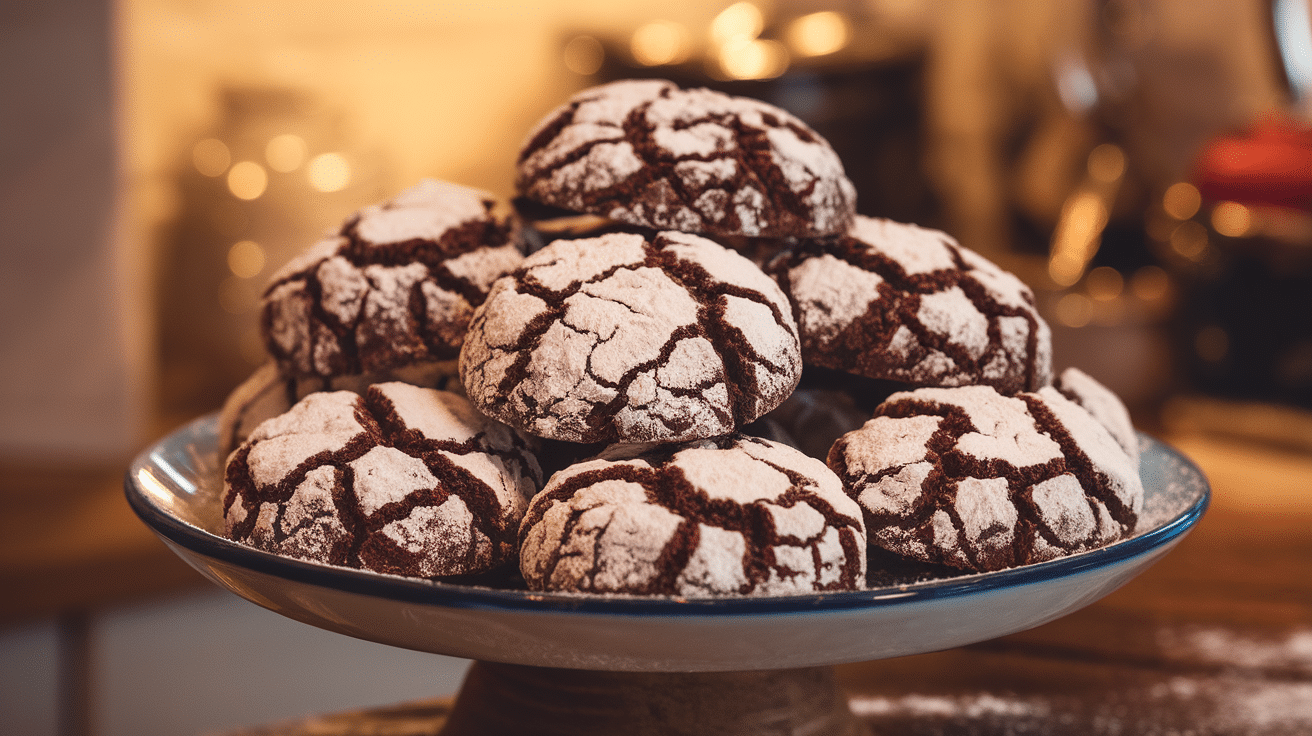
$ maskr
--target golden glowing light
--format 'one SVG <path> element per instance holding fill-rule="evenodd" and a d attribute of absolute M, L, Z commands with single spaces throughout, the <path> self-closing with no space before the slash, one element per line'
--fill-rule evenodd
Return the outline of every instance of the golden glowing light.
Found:
<path fill-rule="evenodd" d="M 730 6 L 717 15 L 711 23 L 710 31 L 712 40 L 718 45 L 724 45 L 739 39 L 753 40 L 759 36 L 764 27 L 764 17 L 760 9 L 752 2 L 739 2 Z"/>
<path fill-rule="evenodd" d="M 745 40 L 724 45 L 720 50 L 719 59 L 720 67 L 726 76 L 733 79 L 767 79 L 780 76 L 787 70 L 789 63 L 789 56 L 783 45 L 777 41 L 759 40 Z"/>
<path fill-rule="evenodd" d="M 217 139 L 209 138 L 197 142 L 192 149 L 192 158 L 194 166 L 201 174 L 211 177 L 217 177 L 223 175 L 231 162 L 231 155 L 227 145 Z"/>
<path fill-rule="evenodd" d="M 1253 224 L 1252 212 L 1248 207 L 1236 202 L 1227 201 L 1216 204 L 1211 213 L 1211 223 L 1216 232 L 1227 237 L 1241 237 L 1249 233 Z"/>
<path fill-rule="evenodd" d="M 579 35 L 571 39 L 565 46 L 563 50 L 563 62 L 568 70 L 576 74 L 584 76 L 589 76 L 598 72 L 604 63 L 605 53 L 603 46 L 596 38 L 586 35 Z"/>
<path fill-rule="evenodd" d="M 1221 327 L 1217 325 L 1210 325 L 1202 328 L 1195 334 L 1194 346 L 1196 354 L 1204 361 L 1215 363 L 1220 362 L 1225 359 L 1229 352 L 1229 346 L 1230 342 L 1228 333 Z"/>
<path fill-rule="evenodd" d="M 1167 295 L 1171 287 L 1170 275 L 1163 269 L 1157 266 L 1150 265 L 1139 268 L 1131 278 L 1130 287 L 1135 296 L 1142 300 L 1149 302 L 1160 300 Z"/>
<path fill-rule="evenodd" d="M 318 155 L 311 159 L 307 168 L 308 179 L 312 187 L 321 192 L 334 192 L 344 189 L 349 185 L 351 177 L 351 171 L 349 163 L 342 154 L 330 152 Z"/>
<path fill-rule="evenodd" d="M 1061 286 L 1071 286 L 1078 282 L 1100 243 L 1101 234 L 1107 223 L 1108 211 L 1100 197 L 1091 192 L 1081 192 L 1072 197 L 1066 204 L 1054 234 L 1048 268 L 1049 275 L 1055 283 Z"/>
<path fill-rule="evenodd" d="M 1191 260 L 1199 260 L 1205 252 L 1208 246 L 1208 239 L 1206 228 L 1199 223 L 1190 220 L 1180 223 L 1171 234 L 1170 239 L 1171 248 L 1180 255 Z"/>
<path fill-rule="evenodd" d="M 645 66 L 655 66 L 681 63 L 687 59 L 691 51 L 688 31 L 680 24 L 668 21 L 655 21 L 642 26 L 635 31 L 630 41 L 630 51 L 637 62 Z"/>
<path fill-rule="evenodd" d="M 255 162 L 249 161 L 243 161 L 235 164 L 228 170 L 227 183 L 230 192 L 239 199 L 252 200 L 261 196 L 267 188 L 268 177 L 264 168 Z"/>
<path fill-rule="evenodd" d="M 1110 184 L 1119 180 L 1124 174 L 1126 162 L 1124 153 L 1120 147 L 1109 143 L 1104 143 L 1094 148 L 1090 153 L 1087 159 L 1087 167 L 1090 177 L 1097 181 Z"/>
<path fill-rule="evenodd" d="M 256 276 L 263 270 L 266 260 L 265 251 L 259 244 L 250 240 L 243 240 L 234 244 L 229 250 L 227 256 L 227 261 L 230 271 L 239 278 L 250 278 Z"/>
<path fill-rule="evenodd" d="M 1172 217 L 1178 220 L 1186 220 L 1194 216 L 1198 211 L 1201 205 L 1201 196 L 1199 190 L 1193 185 L 1187 182 L 1178 182 L 1167 189 L 1163 198 L 1163 209 Z"/>
<path fill-rule="evenodd" d="M 785 33 L 785 40 L 794 53 L 800 56 L 821 56 L 839 51 L 849 43 L 851 35 L 851 25 L 846 15 L 833 11 L 821 11 L 802 16 L 789 23 Z"/>
<path fill-rule="evenodd" d="M 265 153 L 266 162 L 272 170 L 283 173 L 292 172 L 301 166 L 307 153 L 307 147 L 305 141 L 299 136 L 292 134 L 283 134 L 273 138 L 266 144 Z"/>
<path fill-rule="evenodd" d="M 1093 316 L 1093 305 L 1091 300 L 1083 294 L 1075 292 L 1064 294 L 1055 305 L 1055 317 L 1062 325 L 1075 328 L 1083 327 L 1089 324 Z"/>
<path fill-rule="evenodd" d="M 1120 272 L 1113 268 L 1106 266 L 1101 266 L 1091 270 L 1085 277 L 1085 288 L 1091 298 L 1097 301 L 1110 301 L 1116 299 L 1122 294 L 1124 287 L 1124 279 Z"/>

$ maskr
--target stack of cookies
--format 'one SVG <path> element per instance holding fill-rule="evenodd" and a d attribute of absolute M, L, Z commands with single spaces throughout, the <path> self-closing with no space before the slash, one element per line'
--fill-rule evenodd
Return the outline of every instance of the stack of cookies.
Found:
<path fill-rule="evenodd" d="M 393 574 L 526 585 L 531 590 L 674 596 L 782 595 L 860 589 L 867 579 L 867 545 L 916 563 L 987 572 L 1106 545 L 1132 531 L 1142 502 L 1135 433 L 1117 397 L 1073 368 L 1053 379 L 1050 336 L 1027 286 L 943 233 L 855 214 L 855 192 L 829 144 L 790 113 L 754 100 L 650 80 L 616 82 L 579 93 L 540 122 L 519 154 L 514 212 L 484 193 L 430 181 L 359 213 L 280 272 L 266 292 L 262 326 L 272 361 L 232 395 L 220 418 L 227 460 L 224 512 L 229 537 L 278 554 Z M 858 409 L 878 393 L 873 411 Z"/>

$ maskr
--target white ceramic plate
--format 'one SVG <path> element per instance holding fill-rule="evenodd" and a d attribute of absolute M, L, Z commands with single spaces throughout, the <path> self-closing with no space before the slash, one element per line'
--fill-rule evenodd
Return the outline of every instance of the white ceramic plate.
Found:
<path fill-rule="evenodd" d="M 219 499 L 223 491 L 213 415 L 180 428 L 137 458 L 128 471 L 124 487 L 132 508 L 176 553 L 211 580 L 254 603 L 300 621 L 359 638 L 412 649 L 493 662 L 597 670 L 662 672 L 723 671 L 795 668 L 879 659 L 940 650 L 985 640 L 1033 627 L 1086 606 L 1119 587 L 1169 551 L 1200 518 L 1210 497 L 1207 481 L 1192 462 L 1157 440 L 1142 435 L 1141 474 L 1148 494 L 1137 535 L 1103 548 L 1048 562 L 996 572 L 957 576 L 861 591 L 771 598 L 683 599 L 534 593 L 460 585 L 386 575 L 284 558 L 231 542 L 214 533 L 222 527 Z"/>

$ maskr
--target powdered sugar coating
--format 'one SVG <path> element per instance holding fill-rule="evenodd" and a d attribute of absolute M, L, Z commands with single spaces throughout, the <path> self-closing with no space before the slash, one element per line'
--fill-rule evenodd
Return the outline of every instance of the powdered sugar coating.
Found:
<path fill-rule="evenodd" d="M 682 89 L 664 80 L 624 80 L 584 90 L 548 115 L 529 136 L 519 158 L 517 186 L 525 196 L 542 203 L 651 228 L 726 235 L 779 237 L 832 235 L 845 231 L 855 211 L 855 190 L 830 144 L 794 116 L 766 103 L 703 89 Z"/>
<path fill-rule="evenodd" d="M 963 247 L 943 232 L 858 215 L 849 233 L 840 240 L 804 243 L 769 266 L 794 304 L 806 362 L 810 364 L 921 386 L 989 385 L 1005 393 L 1038 389 L 1051 383 L 1051 332 L 1035 307 L 1032 291 L 1013 275 Z"/>
<path fill-rule="evenodd" d="M 261 423 L 228 459 L 225 475 L 224 518 L 227 537 L 267 551 L 302 559 L 393 574 L 422 577 L 462 575 L 487 571 L 514 559 L 519 519 L 542 480 L 532 440 L 477 413 L 457 394 L 395 382 L 371 385 L 362 395 L 347 391 L 312 392 L 285 413 Z"/>
<path fill-rule="evenodd" d="M 1054 385 L 1063 395 L 1086 410 L 1106 428 L 1137 465 L 1140 453 L 1139 442 L 1128 409 L 1116 394 L 1085 372 L 1074 366 L 1064 370 L 1057 378 Z"/>
<path fill-rule="evenodd" d="M 521 570 L 531 589 L 541 590 L 699 597 L 733 595 L 783 595 L 858 588 L 864 579 L 866 545 L 860 508 L 845 495 L 837 478 L 820 462 L 784 445 L 738 434 L 674 445 L 615 445 L 593 459 L 556 473 L 530 506 L 521 527 Z"/>
<path fill-rule="evenodd" d="M 362 394 L 371 384 L 398 381 L 428 387 L 462 391 L 458 380 L 453 380 L 459 371 L 455 360 L 415 363 L 372 374 L 350 374 L 330 377 L 308 376 L 283 376 L 275 362 L 266 362 L 229 394 L 219 412 L 217 433 L 220 457 L 225 457 L 246 439 L 254 428 L 264 421 L 286 412 L 299 400 L 316 391 L 350 391 Z"/>
<path fill-rule="evenodd" d="M 830 451 L 828 465 L 842 478 L 846 491 L 863 507 L 870 543 L 908 558 L 975 571 L 987 571 L 1042 561 L 1107 544 L 1131 532 L 1143 507 L 1144 490 L 1135 464 L 1097 420 L 1051 387 L 1006 397 L 986 385 L 954 388 L 927 388 L 893 394 L 863 427 L 840 438 Z"/>
<path fill-rule="evenodd" d="M 427 179 L 390 200 L 364 208 L 347 220 L 338 232 L 324 238 L 277 272 L 265 294 L 261 321 L 266 345 L 285 375 L 334 376 L 365 373 L 379 374 L 409 364 L 453 359 L 457 355 L 474 309 L 482 302 L 493 280 L 520 264 L 522 254 L 508 210 L 485 192 Z"/>
<path fill-rule="evenodd" d="M 746 259 L 706 239 L 685 233 L 661 232 L 648 239 L 633 233 L 615 233 L 592 239 L 559 240 L 528 257 L 520 269 L 495 283 L 485 304 L 476 312 L 459 363 L 466 392 L 480 411 L 542 437 L 578 442 L 671 442 L 726 434 L 772 409 L 791 392 L 800 377 L 801 365 L 795 326 L 785 298 L 774 282 Z"/>

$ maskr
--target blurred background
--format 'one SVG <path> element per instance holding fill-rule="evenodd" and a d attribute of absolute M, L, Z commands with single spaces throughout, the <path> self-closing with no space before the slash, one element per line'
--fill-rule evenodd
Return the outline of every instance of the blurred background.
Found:
<path fill-rule="evenodd" d="M 461 3 L 385 0 L 366 5 L 336 0 L 15 0 L 0 7 L 0 519 L 0 733 L 185 733 L 453 691 L 464 663 L 339 641 L 213 592 L 151 537 L 122 502 L 118 479 L 132 454 L 179 424 L 211 410 L 264 360 L 256 320 L 261 286 L 278 266 L 354 210 L 432 176 L 511 195 L 517 147 L 535 121 L 581 87 L 625 77 L 662 77 L 764 99 L 792 111 L 830 139 L 858 188 L 860 212 L 941 228 L 1029 282 L 1054 330 L 1057 367 L 1078 365 L 1120 393 L 1147 432 L 1222 432 L 1309 451 L 1312 440 L 1312 35 L 1307 0 L 994 0 L 966 3 L 926 0 L 762 0 L 751 2 L 580 0 Z M 197 621 L 240 642 L 196 641 Z"/>

